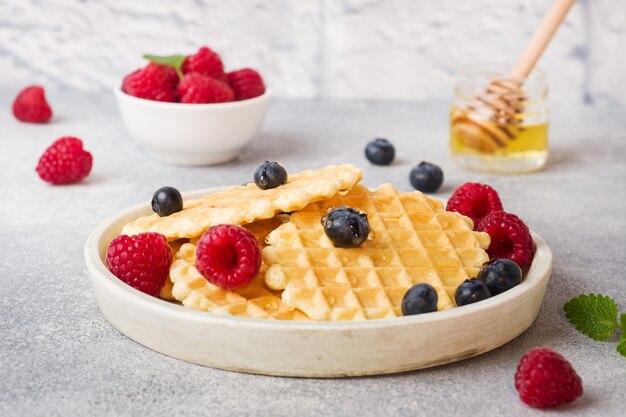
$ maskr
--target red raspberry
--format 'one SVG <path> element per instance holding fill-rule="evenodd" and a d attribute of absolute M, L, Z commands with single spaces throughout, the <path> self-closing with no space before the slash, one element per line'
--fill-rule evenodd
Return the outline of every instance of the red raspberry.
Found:
<path fill-rule="evenodd" d="M 554 407 L 564 403 L 572 402 L 583 394 L 582 380 L 568 361 L 564 359 L 562 355 L 548 348 L 535 348 L 522 357 L 515 375 L 515 386 L 522 401 L 533 408 L 545 408 Z"/>
<path fill-rule="evenodd" d="M 517 263 L 521 269 L 529 264 L 533 255 L 533 242 L 528 227 L 520 218 L 513 214 L 502 211 L 498 211 L 490 214 L 481 221 L 476 230 L 488 233 L 491 239 L 491 242 L 487 252 L 492 258 L 504 258 L 509 259 Z"/>
<path fill-rule="evenodd" d="M 152 296 L 157 296 L 167 279 L 172 261 L 172 251 L 163 235 L 155 232 L 147 232 L 136 235 L 120 235 L 110 242 L 106 255 L 106 263 L 109 270 L 118 278 L 132 287 Z"/>
<path fill-rule="evenodd" d="M 471 218 L 474 223 L 474 229 L 479 224 L 481 219 L 487 215 L 495 211 L 503 210 L 503 206 L 497 193 L 493 188 L 485 184 L 475 183 L 465 183 L 456 189 L 450 198 L 447 203 L 446 210 L 457 212 Z"/>
<path fill-rule="evenodd" d="M 258 72 L 250 68 L 244 68 L 227 74 L 228 82 L 234 91 L 237 100 L 243 100 L 253 98 L 262 95 L 265 91 L 265 86 L 262 78 Z"/>
<path fill-rule="evenodd" d="M 177 89 L 181 103 L 212 103 L 229 102 L 234 100 L 234 93 L 228 84 L 213 78 L 202 75 L 198 73 L 190 73 L 185 75 L 179 84 Z"/>
<path fill-rule="evenodd" d="M 52 116 L 52 111 L 46 100 L 44 88 L 40 86 L 30 86 L 23 89 L 14 100 L 12 109 L 15 117 L 22 122 L 37 123 L 47 123 Z"/>
<path fill-rule="evenodd" d="M 253 233 L 240 226 L 223 224 L 209 228 L 202 236 L 197 243 L 196 262 L 196 268 L 208 281 L 220 287 L 228 289 L 235 289 L 250 283 L 259 273 L 261 262 L 261 252 L 256 238 Z"/>
<path fill-rule="evenodd" d="M 55 184 L 65 184 L 77 182 L 86 177 L 91 171 L 93 159 L 91 153 L 83 149 L 83 144 L 80 139 L 73 137 L 62 137 L 54 142 L 46 150 L 40 158 L 36 168 L 38 174 L 42 180 Z"/>
<path fill-rule="evenodd" d="M 124 78 L 121 89 L 125 93 L 135 97 L 156 101 L 169 102 L 174 102 L 176 97 L 175 94 L 175 82 L 171 70 L 164 66 L 153 63 L 149 63 L 145 68 L 137 70 Z"/>
<path fill-rule="evenodd" d="M 207 47 L 201 47 L 196 54 L 187 56 L 182 66 L 182 70 L 184 74 L 195 72 L 226 82 L 227 80 L 224 71 L 223 64 L 219 55 Z"/>

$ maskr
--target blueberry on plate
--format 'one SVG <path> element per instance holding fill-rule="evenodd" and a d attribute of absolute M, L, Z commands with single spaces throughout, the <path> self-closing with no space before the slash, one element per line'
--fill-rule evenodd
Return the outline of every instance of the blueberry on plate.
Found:
<path fill-rule="evenodd" d="M 434 164 L 427 162 L 422 162 L 413 168 L 410 173 L 409 178 L 411 185 L 417 190 L 429 193 L 434 192 L 439 189 L 443 182 L 443 173 L 440 167 Z"/>
<path fill-rule="evenodd" d="M 354 248 L 363 244 L 367 239 L 371 231 L 368 219 L 367 214 L 353 208 L 345 206 L 343 207 L 329 209 L 328 213 L 321 219 L 324 231 L 327 236 L 336 247 L 347 248 Z"/>
<path fill-rule="evenodd" d="M 489 289 L 484 283 L 474 278 L 475 279 L 466 280 L 458 286 L 455 295 L 456 304 L 459 306 L 470 304 L 487 299 L 491 296 Z"/>
<path fill-rule="evenodd" d="M 265 190 L 274 188 L 287 183 L 288 177 L 287 172 L 283 166 L 276 162 L 266 161 L 256 169 L 254 175 L 254 181 L 258 188 Z"/>
<path fill-rule="evenodd" d="M 163 186 L 154 192 L 151 203 L 152 209 L 158 216 L 165 217 L 182 210 L 183 208 L 183 198 L 178 190 L 169 186 Z"/>
<path fill-rule="evenodd" d="M 365 152 L 366 158 L 372 163 L 376 165 L 389 165 L 393 160 L 395 156 L 395 149 L 393 145 L 386 139 L 381 138 L 377 138 L 366 145 Z"/>
<path fill-rule="evenodd" d="M 406 292 L 403 298 L 401 306 L 402 312 L 405 316 L 425 313 L 437 311 L 438 295 L 435 289 L 430 284 L 421 283 L 413 286 Z"/>
<path fill-rule="evenodd" d="M 484 265 L 478 274 L 477 279 L 485 284 L 489 289 L 492 296 L 494 296 L 506 291 L 521 283 L 522 277 L 522 272 L 519 266 L 514 261 L 507 259 L 494 259 Z"/>

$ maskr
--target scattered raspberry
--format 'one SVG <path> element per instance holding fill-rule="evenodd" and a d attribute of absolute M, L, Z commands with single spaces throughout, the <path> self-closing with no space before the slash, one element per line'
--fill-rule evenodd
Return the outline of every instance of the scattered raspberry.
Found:
<path fill-rule="evenodd" d="M 517 216 L 503 211 L 497 211 L 488 215 L 481 221 L 476 230 L 488 233 L 491 239 L 490 245 L 487 251 L 491 258 L 507 258 L 517 263 L 522 269 L 529 264 L 533 255 L 533 242 L 528 228 L 524 222 Z"/>
<path fill-rule="evenodd" d="M 179 84 L 177 89 L 181 103 L 216 103 L 233 101 L 235 97 L 233 91 L 228 84 L 213 78 L 202 75 L 198 73 L 190 73 L 185 75 Z"/>
<path fill-rule="evenodd" d="M 225 289 L 235 289 L 250 283 L 259 273 L 261 262 L 261 252 L 255 236 L 248 230 L 240 226 L 224 224 L 212 227 L 205 232 L 197 243 L 196 262 L 196 269 L 210 282 Z"/>
<path fill-rule="evenodd" d="M 515 386 L 522 401 L 531 407 L 540 408 L 554 407 L 564 403 L 572 402 L 582 395 L 583 389 L 581 379 L 569 362 L 558 353 L 546 348 L 535 348 L 522 357 L 515 375 Z"/>
<path fill-rule="evenodd" d="M 228 81 L 234 92 L 237 100 L 243 100 L 253 98 L 262 95 L 265 91 L 265 86 L 262 78 L 258 72 L 250 68 L 246 68 L 239 70 L 227 73 Z"/>
<path fill-rule="evenodd" d="M 45 123 L 49 121 L 52 116 L 52 111 L 46 100 L 44 88 L 40 86 L 30 86 L 23 89 L 14 100 L 12 109 L 15 117 L 22 122 L 37 123 Z"/>
<path fill-rule="evenodd" d="M 219 55 L 207 47 L 201 47 L 196 54 L 187 56 L 182 66 L 182 70 L 184 74 L 195 72 L 210 77 L 226 82 L 227 80 L 224 71 L 223 64 Z"/>
<path fill-rule="evenodd" d="M 172 251 L 163 235 L 155 232 L 148 232 L 132 236 L 121 235 L 112 240 L 109 245 L 106 256 L 106 263 L 109 270 L 122 281 L 147 294 L 157 296 L 162 288 L 169 273 L 169 269 L 172 262 Z"/>
<path fill-rule="evenodd" d="M 166 102 L 175 102 L 175 87 L 178 80 L 173 78 L 176 77 L 175 69 L 153 63 L 149 63 L 145 68 L 137 70 L 124 78 L 122 85 L 123 92 L 132 96 L 145 99 Z M 174 71 L 173 75 L 171 71 Z"/>
<path fill-rule="evenodd" d="M 482 219 L 487 215 L 495 211 L 503 210 L 503 206 L 497 193 L 493 188 L 487 185 L 478 183 L 465 183 L 456 189 L 450 198 L 447 203 L 446 210 L 457 212 L 471 218 L 474 223 L 474 228 L 476 228 Z"/>
<path fill-rule="evenodd" d="M 83 144 L 80 139 L 73 137 L 62 137 L 54 142 L 48 147 L 39 160 L 36 170 L 42 180 L 55 184 L 65 184 L 77 182 L 86 177 L 91 171 L 93 159 L 91 153 L 83 149 Z"/>

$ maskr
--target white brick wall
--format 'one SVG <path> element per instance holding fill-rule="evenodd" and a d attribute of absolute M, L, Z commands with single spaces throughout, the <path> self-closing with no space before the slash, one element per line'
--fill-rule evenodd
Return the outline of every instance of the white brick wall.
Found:
<path fill-rule="evenodd" d="M 187 0 L 165 1 L 143 0 L 124 1 L 106 0 L 0 0 L 0 88 L 39 82 L 52 88 L 73 88 L 87 90 L 104 90 L 120 82 L 122 76 L 142 64 L 141 54 L 145 52 L 160 54 L 193 52 L 199 45 L 206 44 L 219 51 L 228 67 L 252 66 L 258 68 L 278 95 L 302 97 L 328 96 L 334 97 L 395 98 L 415 100 L 450 96 L 456 70 L 465 63 L 488 60 L 513 61 L 550 3 L 546 0 L 311 0 Z M 626 104 L 626 0 L 579 0 L 539 65 L 549 73 L 552 95 L 560 99 L 606 101 Z"/>

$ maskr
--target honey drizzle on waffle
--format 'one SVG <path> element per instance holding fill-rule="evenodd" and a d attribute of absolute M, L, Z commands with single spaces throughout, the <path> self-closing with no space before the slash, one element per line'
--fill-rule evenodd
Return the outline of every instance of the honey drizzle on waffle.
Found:
<path fill-rule="evenodd" d="M 489 244 L 489 237 L 486 233 L 474 232 L 471 219 L 459 214 L 445 211 L 441 202 L 417 192 L 409 193 L 398 192 L 390 184 L 383 184 L 375 191 L 369 191 L 366 187 L 358 185 L 345 195 L 339 195 L 328 201 L 312 204 L 290 216 L 290 220 L 271 233 L 267 238 L 268 245 L 263 251 L 263 258 L 268 267 L 265 277 L 268 288 L 283 290 L 282 299 L 284 303 L 305 313 L 313 320 L 357 320 L 401 316 L 401 300 L 408 288 L 417 283 L 428 283 L 436 289 L 439 297 L 438 310 L 454 307 L 454 293 L 458 285 L 466 279 L 476 276 L 481 265 L 489 259 L 485 251 Z M 325 235 L 320 220 L 329 208 L 346 205 L 366 211 L 375 237 L 358 248 L 346 249 L 336 248 Z"/>

